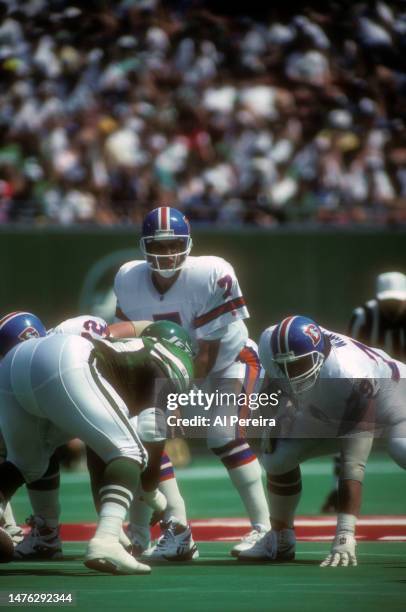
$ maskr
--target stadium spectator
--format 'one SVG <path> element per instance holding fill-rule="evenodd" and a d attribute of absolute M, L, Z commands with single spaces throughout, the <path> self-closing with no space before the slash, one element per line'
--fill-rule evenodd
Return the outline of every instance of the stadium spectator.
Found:
<path fill-rule="evenodd" d="M 251 224 L 265 226 L 291 222 L 350 225 L 406 223 L 406 144 L 404 135 L 406 76 L 404 65 L 406 14 L 403 2 L 323 3 L 323 11 L 312 1 L 299 13 L 278 3 L 249 16 L 217 14 L 213 3 L 155 0 L 75 3 L 59 0 L 51 5 L 41 0 L 0 3 L 0 199 L 0 222 L 35 222 L 39 224 L 82 223 L 110 224 L 139 222 L 147 210 L 161 203 L 174 202 L 195 222 L 218 224 Z"/>

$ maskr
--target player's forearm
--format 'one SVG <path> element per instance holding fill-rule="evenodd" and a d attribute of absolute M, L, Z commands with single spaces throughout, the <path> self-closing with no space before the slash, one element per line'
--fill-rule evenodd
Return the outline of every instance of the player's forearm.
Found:
<path fill-rule="evenodd" d="M 360 511 L 362 496 L 362 483 L 356 480 L 346 479 L 344 480 L 340 480 L 338 494 L 338 512 L 358 516 Z"/>

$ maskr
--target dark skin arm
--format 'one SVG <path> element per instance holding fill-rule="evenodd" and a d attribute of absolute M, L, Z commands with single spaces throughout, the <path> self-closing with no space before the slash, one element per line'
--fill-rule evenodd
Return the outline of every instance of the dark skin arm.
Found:
<path fill-rule="evenodd" d="M 360 511 L 362 496 L 362 483 L 356 480 L 352 480 L 348 479 L 344 480 L 340 479 L 338 493 L 338 513 L 344 513 L 358 516 Z"/>

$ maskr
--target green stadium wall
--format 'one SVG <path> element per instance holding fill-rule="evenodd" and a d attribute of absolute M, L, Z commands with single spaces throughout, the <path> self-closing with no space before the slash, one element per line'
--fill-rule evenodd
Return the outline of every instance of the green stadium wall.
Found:
<path fill-rule="evenodd" d="M 406 232 L 400 231 L 361 232 L 347 231 L 227 231 L 195 230 L 193 234 L 194 243 L 193 254 L 198 255 L 210 254 L 224 257 L 234 265 L 251 313 L 250 332 L 255 339 L 264 327 L 291 313 L 301 313 L 311 316 L 325 326 L 345 331 L 353 307 L 373 296 L 375 275 L 383 271 L 400 270 L 406 273 Z M 123 261 L 139 257 L 137 232 L 132 228 L 109 229 L 19 229 L 11 230 L 4 228 L 0 233 L 1 279 L 0 290 L 2 315 L 17 308 L 35 311 L 49 327 L 68 316 L 94 311 L 110 317 L 113 301 L 111 287 L 115 272 Z"/>

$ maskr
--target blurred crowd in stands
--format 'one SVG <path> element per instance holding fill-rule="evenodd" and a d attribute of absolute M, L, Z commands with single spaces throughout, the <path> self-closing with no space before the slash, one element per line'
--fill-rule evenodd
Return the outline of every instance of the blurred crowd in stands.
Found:
<path fill-rule="evenodd" d="M 114 1 L 10 0 L 0 3 L 0 223 L 27 223 L 39 225 L 97 224 L 101 225 L 139 223 L 145 212 L 156 205 L 171 204 L 183 210 L 192 221 L 222 226 L 251 224 L 265 227 L 288 223 L 359 225 L 406 224 L 406 1 L 366 2 L 310 2 L 300 10 L 286 2 L 262 2 L 264 9 L 249 16 L 216 12 L 216 4 L 201 1 L 125 0 Z"/>

